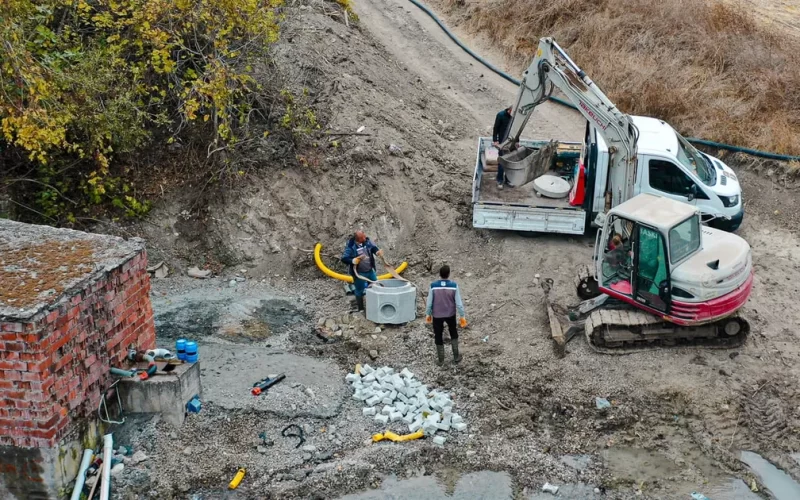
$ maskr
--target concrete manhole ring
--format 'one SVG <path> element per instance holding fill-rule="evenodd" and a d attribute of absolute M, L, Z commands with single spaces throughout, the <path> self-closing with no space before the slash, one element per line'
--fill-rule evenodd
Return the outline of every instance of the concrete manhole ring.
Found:
<path fill-rule="evenodd" d="M 536 190 L 538 196 L 544 196 L 550 198 L 563 198 L 567 196 L 571 188 L 570 183 L 559 177 L 551 175 L 543 175 L 533 181 L 535 192 Z"/>

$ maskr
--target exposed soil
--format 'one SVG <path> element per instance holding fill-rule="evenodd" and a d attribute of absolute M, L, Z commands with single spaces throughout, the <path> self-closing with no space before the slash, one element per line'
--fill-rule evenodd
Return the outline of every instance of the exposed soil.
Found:
<path fill-rule="evenodd" d="M 378 486 L 388 473 L 411 477 L 454 469 L 462 473 L 488 469 L 511 474 L 515 495 L 540 490 L 543 484 L 590 483 L 605 491 L 605 498 L 681 498 L 737 477 L 750 482 L 751 476 L 738 460 L 740 449 L 754 450 L 799 478 L 800 468 L 789 456 L 800 449 L 800 349 L 797 342 L 800 242 L 795 181 L 767 174 L 766 167 L 733 163 L 745 188 L 746 214 L 740 233 L 752 246 L 756 276 L 753 294 L 744 311 L 753 326 L 747 343 L 734 351 L 675 348 L 622 356 L 599 355 L 587 347 L 582 337 L 572 340 L 563 359 L 554 354 L 537 274 L 554 280 L 554 293 L 561 302 L 574 304 L 573 272 L 591 258 L 593 235 L 580 238 L 478 231 L 471 228 L 470 197 L 477 136 L 489 134 L 494 114 L 510 101 L 516 89 L 464 54 L 423 14 L 406 0 L 358 0 L 359 24 L 330 14 L 334 4 L 318 2 L 291 8 L 277 55 L 279 68 L 296 68 L 299 84 L 311 87 L 330 110 L 332 132 L 351 133 L 363 126 L 368 136 L 342 136 L 314 150 L 319 165 L 278 170 L 243 191 L 211 203 L 207 218 L 187 232 L 176 229 L 188 219 L 180 200 L 162 204 L 143 231 L 154 250 L 183 271 L 211 251 L 233 261 L 312 317 L 281 333 L 281 346 L 294 354 L 333 360 L 344 374 L 357 363 L 370 362 L 369 350 L 379 351 L 377 363 L 408 368 L 430 383 L 452 393 L 471 429 L 439 449 L 424 441 L 366 447 L 361 443 L 379 429 L 361 416 L 358 402 L 347 399 L 333 419 L 296 417 L 312 430 L 332 423 L 343 428 L 333 463 L 312 465 L 300 459 L 283 459 L 284 445 L 258 459 L 252 434 L 264 416 L 256 410 L 224 411 L 211 404 L 171 442 L 153 445 L 153 460 L 170 465 L 157 479 L 158 494 L 221 491 L 239 463 L 250 463 L 249 479 L 229 498 L 330 498 Z M 436 368 L 431 333 L 421 320 L 377 334 L 356 332 L 336 342 L 325 342 L 312 333 L 316 320 L 343 316 L 349 307 L 341 283 L 322 276 L 309 253 L 316 241 L 324 244 L 323 259 L 334 269 L 347 235 L 362 226 L 393 262 L 409 261 L 405 276 L 424 291 L 441 263 L 449 263 L 464 295 L 470 327 L 462 334 L 463 363 Z M 527 130 L 528 137 L 580 140 L 584 124 L 577 113 L 548 103 L 538 109 Z M 154 295 L 168 299 L 191 286 L 196 293 L 228 285 L 224 280 L 190 283 L 170 278 L 154 282 Z M 182 468 L 180 446 L 194 439 L 203 447 L 203 459 Z M 194 334 L 219 336 L 214 312 L 197 311 L 202 323 Z M 561 461 L 564 455 L 589 455 L 591 466 L 575 468 Z M 595 397 L 608 398 L 613 408 L 601 411 L 595 408 Z M 287 314 L 280 306 L 264 317 Z M 402 154 L 388 152 L 391 144 L 401 147 Z M 163 335 L 166 345 L 179 333 Z"/>

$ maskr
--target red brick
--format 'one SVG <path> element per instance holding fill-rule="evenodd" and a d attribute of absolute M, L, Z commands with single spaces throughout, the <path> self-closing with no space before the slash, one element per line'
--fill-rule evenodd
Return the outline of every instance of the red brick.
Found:
<path fill-rule="evenodd" d="M 30 382 L 35 381 L 41 381 L 41 373 L 37 372 L 33 372 L 25 371 L 27 372 L 22 372 L 22 380 Z"/>
<path fill-rule="evenodd" d="M 97 361 L 97 357 L 95 353 L 84 360 L 84 366 L 89 367 Z"/>
<path fill-rule="evenodd" d="M 24 362 L 8 360 L 0 360 L 0 370 L 16 370 L 23 371 L 27 370 L 27 364 Z"/>
<path fill-rule="evenodd" d="M 47 373 L 53 371 L 53 359 L 51 355 L 47 355 L 49 356 L 44 357 L 37 361 L 27 363 L 28 371 L 35 372 Z"/>
<path fill-rule="evenodd" d="M 2 352 L 0 352 L 0 360 L 14 361 L 19 360 L 20 357 L 18 352 L 6 351 Z"/>
<path fill-rule="evenodd" d="M 12 381 L 21 381 L 23 372 L 15 370 L 5 370 L 0 373 L 5 380 Z"/>
<path fill-rule="evenodd" d="M 12 389 L 14 386 L 13 382 L 10 381 L 3 378 L 0 378 L 0 390 L 7 389 Z"/>
<path fill-rule="evenodd" d="M 58 310 L 54 310 L 54 311 L 49 312 L 46 317 L 46 322 L 48 323 L 52 323 L 57 319 L 59 315 L 59 311 Z"/>
<path fill-rule="evenodd" d="M 25 344 L 22 342 L 5 342 L 6 351 L 10 351 L 21 352 L 25 350 Z"/>

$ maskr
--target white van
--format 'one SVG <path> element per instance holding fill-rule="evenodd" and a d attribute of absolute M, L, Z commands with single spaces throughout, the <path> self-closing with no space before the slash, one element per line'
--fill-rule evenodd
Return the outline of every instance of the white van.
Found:
<path fill-rule="evenodd" d="M 553 169 L 547 174 L 565 177 L 574 185 L 582 166 L 585 177 L 581 203 L 570 202 L 570 198 L 555 199 L 538 196 L 531 183 L 498 191 L 495 182 L 495 175 L 486 164 L 485 153 L 491 146 L 491 138 L 479 137 L 478 151 L 473 181 L 473 227 L 477 228 L 574 234 L 583 234 L 593 225 L 596 215 L 604 211 L 609 154 L 607 145 L 593 125 L 587 122 L 583 143 L 560 142 L 553 159 Z M 696 206 L 700 211 L 704 222 L 711 226 L 728 231 L 735 231 L 741 224 L 744 215 L 740 185 L 734 172 L 719 159 L 698 151 L 666 123 L 655 118 L 631 116 L 640 133 L 637 145 L 637 167 L 634 194 L 648 193 L 667 197 Z M 534 149 L 544 147 L 549 141 L 520 140 L 520 145 Z M 563 168 L 571 153 L 578 157 L 573 168 Z"/>

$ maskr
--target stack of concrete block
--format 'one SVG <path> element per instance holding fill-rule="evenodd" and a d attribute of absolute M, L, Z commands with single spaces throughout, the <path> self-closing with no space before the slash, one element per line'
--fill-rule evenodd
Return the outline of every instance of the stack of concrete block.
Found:
<path fill-rule="evenodd" d="M 364 416 L 372 417 L 382 425 L 403 425 L 412 433 L 422 429 L 426 436 L 432 436 L 438 432 L 465 431 L 467 426 L 460 415 L 453 412 L 453 403 L 448 394 L 438 390 L 430 390 L 427 386 L 414 378 L 414 374 L 405 368 L 398 374 L 394 369 L 386 366 L 376 369 L 364 364 L 359 374 L 351 373 L 344 377 L 354 390 L 353 399 L 363 402 L 366 406 L 362 411 Z M 438 435 L 434 443 L 440 446 L 444 444 L 445 438 Z M 379 410 L 378 405 L 383 405 Z"/>

